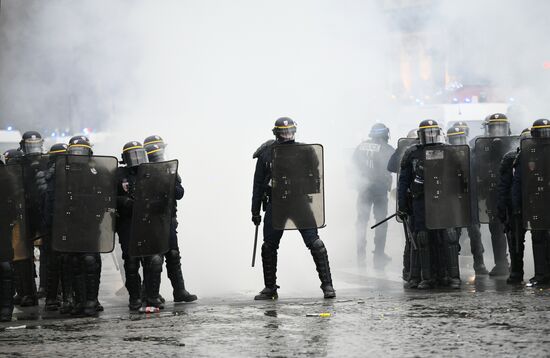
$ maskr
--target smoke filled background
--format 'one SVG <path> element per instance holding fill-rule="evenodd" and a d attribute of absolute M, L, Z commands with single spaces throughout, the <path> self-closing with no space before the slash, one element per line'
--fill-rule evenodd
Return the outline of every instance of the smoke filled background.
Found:
<path fill-rule="evenodd" d="M 0 14 L 0 127 L 12 126 L 22 131 L 36 129 L 46 136 L 91 131 L 95 154 L 119 155 L 124 143 L 158 133 L 168 142 L 169 157 L 180 159 L 179 171 L 187 194 L 178 206 L 179 230 L 184 272 L 189 289 L 201 295 L 257 291 L 263 286 L 259 253 L 256 270 L 249 268 L 254 228 L 250 220 L 250 203 L 254 165 L 252 154 L 263 141 L 270 139 L 274 120 L 285 115 L 298 121 L 297 141 L 322 143 L 325 148 L 325 176 L 327 227 L 319 232 L 327 247 L 335 273 L 355 265 L 355 190 L 350 157 L 354 147 L 367 135 L 371 125 L 379 121 L 389 126 L 393 145 L 439 104 L 468 105 L 472 102 L 495 102 L 511 108 L 515 128 L 526 127 L 536 118 L 549 116 L 550 45 L 547 38 L 550 28 L 545 16 L 550 9 L 548 1 L 398 1 L 232 0 L 155 1 L 139 0 L 2 0 Z M 318 283 L 311 258 L 297 232 L 285 232 L 279 255 L 279 282 L 283 290 L 317 290 Z M 404 237 L 398 224 L 391 223 L 387 250 L 397 271 L 400 263 Z M 169 284 L 165 280 L 162 290 L 167 293 Z M 431 116 L 443 124 L 447 119 Z M 368 250 L 373 250 L 370 234 Z M 489 266 L 491 255 L 485 254 Z"/>

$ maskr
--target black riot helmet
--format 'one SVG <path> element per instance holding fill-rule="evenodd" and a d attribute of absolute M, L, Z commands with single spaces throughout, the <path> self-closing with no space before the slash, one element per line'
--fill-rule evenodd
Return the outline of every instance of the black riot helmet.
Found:
<path fill-rule="evenodd" d="M 49 148 L 48 154 L 49 155 L 51 159 L 51 157 L 67 153 L 68 145 L 64 143 L 57 143 L 53 145 Z"/>
<path fill-rule="evenodd" d="M 530 131 L 532 137 L 535 138 L 546 138 L 550 137 L 550 120 L 546 119 L 537 119 L 533 124 Z"/>
<path fill-rule="evenodd" d="M 530 138 L 531 136 L 531 128 L 527 127 L 521 131 L 520 136 L 521 139 L 526 138 Z"/>
<path fill-rule="evenodd" d="M 144 147 L 144 148 L 147 154 L 148 160 L 150 162 L 160 162 L 165 161 L 165 157 L 164 153 L 165 153 L 164 147 L 160 144 L 150 144 L 145 146 Z"/>
<path fill-rule="evenodd" d="M 510 124 L 508 118 L 504 114 L 500 113 L 495 113 L 490 115 L 485 118 L 484 124 L 485 132 L 485 136 L 493 137 L 502 136 L 509 136 L 511 133 L 510 128 Z"/>
<path fill-rule="evenodd" d="M 462 129 L 458 127 L 452 127 L 447 130 L 447 135 L 448 143 L 452 145 L 467 145 L 467 137 L 466 132 Z"/>
<path fill-rule="evenodd" d="M 469 127 L 467 123 L 463 121 L 458 121 L 454 123 L 453 123 L 452 127 L 458 128 L 465 132 L 466 137 L 470 136 L 469 135 Z M 448 131 L 447 134 L 448 136 Z"/>
<path fill-rule="evenodd" d="M 275 126 L 274 124 L 273 132 L 278 142 L 282 142 L 293 141 L 295 136 L 296 130 L 296 123 L 291 119 L 287 117 L 281 117 L 275 121 Z"/>
<path fill-rule="evenodd" d="M 92 146 L 91 142 L 88 136 L 82 135 L 76 135 L 72 137 L 71 137 L 68 143 L 69 143 L 69 145 L 75 141 L 79 139 L 83 140 L 91 144 L 89 145 Z"/>
<path fill-rule="evenodd" d="M 93 155 L 92 147 L 89 142 L 84 139 L 80 137 L 75 138 L 74 136 L 70 141 L 67 151 L 68 154 L 77 155 L 89 156 Z"/>
<path fill-rule="evenodd" d="M 20 149 L 25 155 L 42 154 L 43 150 L 43 143 L 44 141 L 41 135 L 36 131 L 26 131 L 22 136 L 20 143 Z"/>
<path fill-rule="evenodd" d="M 136 141 L 132 141 L 125 144 L 123 148 L 122 155 L 122 163 L 129 167 L 135 167 L 148 162 L 147 154 L 141 143 Z"/>
<path fill-rule="evenodd" d="M 161 137 L 157 135 L 152 135 L 145 138 L 143 145 L 148 157 L 149 162 L 160 162 L 165 161 L 165 148 L 167 145 Z"/>
<path fill-rule="evenodd" d="M 427 119 L 420 122 L 419 127 L 417 132 L 419 140 L 422 145 L 427 145 L 441 143 L 442 137 L 442 133 L 441 129 L 438 124 L 435 120 Z"/>
<path fill-rule="evenodd" d="M 375 123 L 371 128 L 369 135 L 370 138 L 376 140 L 381 140 L 387 142 L 388 142 L 389 138 L 389 128 L 384 125 L 385 124 L 379 123 Z"/>
<path fill-rule="evenodd" d="M 414 139 L 418 139 L 418 135 L 417 130 L 415 127 L 414 129 L 412 129 L 408 132 L 407 137 L 408 138 Z"/>
<path fill-rule="evenodd" d="M 24 155 L 24 153 L 19 149 L 9 149 L 3 153 L 3 155 L 5 159 L 6 164 L 15 163 L 17 163 Z"/>

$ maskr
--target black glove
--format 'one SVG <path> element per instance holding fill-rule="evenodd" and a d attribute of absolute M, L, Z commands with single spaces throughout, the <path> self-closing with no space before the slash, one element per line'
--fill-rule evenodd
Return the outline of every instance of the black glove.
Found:
<path fill-rule="evenodd" d="M 261 221 L 261 215 L 257 214 L 253 214 L 252 217 L 252 221 L 256 226 L 260 225 Z"/>
<path fill-rule="evenodd" d="M 406 220 L 408 218 L 409 214 L 403 211 L 398 210 L 396 213 L 398 218 L 399 217 L 402 220 Z"/>

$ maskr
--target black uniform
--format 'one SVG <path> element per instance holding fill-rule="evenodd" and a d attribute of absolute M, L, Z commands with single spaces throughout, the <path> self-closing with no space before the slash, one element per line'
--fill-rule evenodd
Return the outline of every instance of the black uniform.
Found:
<path fill-rule="evenodd" d="M 513 150 L 504 155 L 499 170 L 499 180 L 497 188 L 498 195 L 497 202 L 498 217 L 505 227 L 511 261 L 511 267 L 510 276 L 508 280 L 509 283 L 522 282 L 524 273 L 523 264 L 525 233 L 521 220 L 521 213 L 514 214 L 512 199 L 512 189 L 514 173 L 514 163 L 518 155 L 519 150 Z"/>
<path fill-rule="evenodd" d="M 364 263 L 366 254 L 366 240 L 367 226 L 370 214 L 372 208 L 376 222 L 383 220 L 387 216 L 388 206 L 388 192 L 391 190 L 392 180 L 391 174 L 387 170 L 389 160 L 396 150 L 385 141 L 381 139 L 370 139 L 361 143 L 356 149 L 353 156 L 353 161 L 359 176 L 357 205 L 356 240 L 358 261 L 360 264 Z M 374 240 L 374 259 L 375 265 L 378 260 L 387 259 L 384 252 L 388 225 L 385 223 L 376 228 Z"/>
<path fill-rule="evenodd" d="M 264 241 L 261 248 L 265 288 L 255 299 L 277 298 L 276 274 L 277 266 L 277 252 L 284 230 L 277 230 L 273 228 L 272 223 L 271 186 L 272 172 L 272 146 L 277 145 L 293 145 L 295 140 L 291 140 L 281 143 L 270 141 L 266 142 L 254 153 L 253 158 L 257 158 L 254 180 L 251 211 L 253 219 L 259 217 L 263 201 L 265 204 L 265 210 L 263 230 Z M 310 251 L 315 263 L 321 282 L 321 286 L 326 298 L 331 298 L 336 296 L 332 287 L 332 281 L 327 251 L 324 244 L 319 237 L 317 228 L 311 229 L 299 229 L 306 246 Z"/>

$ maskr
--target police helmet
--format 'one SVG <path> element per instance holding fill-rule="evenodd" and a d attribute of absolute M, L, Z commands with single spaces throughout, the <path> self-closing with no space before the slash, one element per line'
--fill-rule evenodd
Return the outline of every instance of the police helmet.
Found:
<path fill-rule="evenodd" d="M 70 141 L 67 151 L 68 154 L 89 156 L 93 155 L 92 147 L 91 146 L 89 142 L 82 138 L 76 138 L 72 137 Z"/>
<path fill-rule="evenodd" d="M 447 139 L 449 144 L 454 145 L 467 145 L 467 136 L 465 130 L 461 128 L 457 127 L 452 127 L 447 130 Z"/>
<path fill-rule="evenodd" d="M 467 123 L 463 121 L 457 121 L 452 124 L 452 127 L 458 128 L 465 132 L 466 137 L 470 136 L 469 135 L 469 127 Z"/>
<path fill-rule="evenodd" d="M 145 147 L 149 145 L 156 144 L 160 146 L 164 147 L 167 145 L 164 141 L 163 138 L 158 135 L 151 135 L 144 139 L 143 146 Z"/>
<path fill-rule="evenodd" d="M 421 144 L 424 145 L 441 143 L 442 139 L 442 133 L 441 129 L 438 124 L 435 120 L 427 119 L 420 122 L 417 134 Z"/>
<path fill-rule="evenodd" d="M 20 143 L 20 148 L 24 155 L 42 154 L 43 150 L 43 144 L 44 140 L 38 131 L 26 131 L 22 136 Z"/>
<path fill-rule="evenodd" d="M 123 148 L 122 155 L 122 163 L 129 167 L 133 167 L 141 165 L 139 164 L 147 163 L 148 159 L 147 154 L 141 143 L 136 141 L 132 141 L 125 144 Z"/>
<path fill-rule="evenodd" d="M 530 131 L 532 137 L 535 138 L 546 138 L 550 137 L 550 120 L 546 119 L 537 119 L 533 124 Z"/>
<path fill-rule="evenodd" d="M 165 161 L 164 154 L 165 150 L 163 145 L 159 143 L 155 143 L 157 144 L 149 144 L 144 146 L 148 159 L 149 162 L 160 162 Z"/>
<path fill-rule="evenodd" d="M 9 149 L 3 153 L 6 163 L 7 164 L 16 162 L 20 160 L 24 155 L 24 153 L 19 149 Z"/>
<path fill-rule="evenodd" d="M 487 116 L 484 121 L 485 135 L 486 136 L 494 137 L 499 136 L 509 136 L 511 133 L 510 128 L 510 124 L 508 119 L 505 114 L 499 113 L 494 113 L 494 114 Z"/>
<path fill-rule="evenodd" d="M 531 137 L 531 128 L 527 127 L 528 128 L 523 129 L 520 134 L 520 138 L 527 138 Z"/>
<path fill-rule="evenodd" d="M 48 154 L 50 157 L 55 156 L 62 154 L 66 154 L 67 153 L 68 145 L 64 143 L 56 143 L 49 148 Z"/>
<path fill-rule="evenodd" d="M 370 131 L 369 136 L 372 139 L 381 139 L 387 142 L 389 139 L 389 128 L 384 125 L 385 124 L 379 123 L 377 123 L 372 126 Z"/>
<path fill-rule="evenodd" d="M 275 124 L 273 129 L 273 133 L 279 142 L 285 142 L 294 140 L 295 135 L 296 131 L 296 123 L 291 119 L 287 117 L 281 117 L 275 121 Z"/>

